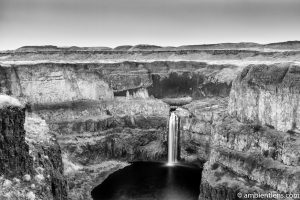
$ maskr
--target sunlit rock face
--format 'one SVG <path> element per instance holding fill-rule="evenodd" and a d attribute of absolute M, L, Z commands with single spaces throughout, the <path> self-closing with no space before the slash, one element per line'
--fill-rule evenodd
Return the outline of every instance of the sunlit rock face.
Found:
<path fill-rule="evenodd" d="M 235 65 L 225 64 L 214 65 L 203 62 L 182 61 L 178 62 L 168 61 L 140 62 L 128 62 L 114 63 L 53 63 L 19 64 L 0 67 L 3 72 L 0 84 L 1 92 L 15 96 L 24 99 L 33 104 L 39 104 L 58 103 L 66 101 L 72 101 L 88 99 L 93 100 L 106 100 L 113 99 L 114 96 L 131 96 L 135 98 L 145 98 L 152 97 L 160 99 L 167 98 L 172 98 L 189 97 L 193 99 L 200 99 L 208 97 L 225 97 L 229 95 L 232 80 L 241 68 Z"/>
<path fill-rule="evenodd" d="M 9 86 L 6 90 L 10 92 L 13 95 L 22 98 L 24 98 L 31 103 L 38 103 L 42 104 L 47 103 L 57 103 L 65 101 L 70 101 L 80 99 L 109 99 L 113 98 L 113 94 L 107 83 L 102 80 L 97 74 L 88 72 L 79 67 L 77 68 L 71 67 L 67 65 L 56 66 L 50 63 L 50 64 L 21 66 L 6 68 Z"/>
<path fill-rule="evenodd" d="M 273 127 L 278 130 L 285 131 L 297 131 L 299 128 L 299 114 L 300 112 L 298 103 L 300 98 L 299 93 L 300 89 L 299 78 L 300 66 L 293 64 L 279 64 L 275 65 L 263 65 L 249 66 L 243 70 L 243 71 L 234 82 L 230 95 L 229 110 L 230 114 L 237 117 L 240 121 L 250 121 L 264 125 L 268 125 Z"/>

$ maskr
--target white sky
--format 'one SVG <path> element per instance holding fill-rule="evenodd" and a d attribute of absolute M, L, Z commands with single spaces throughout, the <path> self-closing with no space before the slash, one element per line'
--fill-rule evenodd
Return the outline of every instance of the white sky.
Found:
<path fill-rule="evenodd" d="M 193 44 L 228 42 L 252 42 L 265 43 L 292 40 L 300 40 L 300 0 L 0 0 L 0 49 L 14 49 L 26 45 L 45 45 L 49 44 L 61 46 L 107 46 L 114 47 L 119 45 L 152 44 L 164 46 L 175 46 Z"/>

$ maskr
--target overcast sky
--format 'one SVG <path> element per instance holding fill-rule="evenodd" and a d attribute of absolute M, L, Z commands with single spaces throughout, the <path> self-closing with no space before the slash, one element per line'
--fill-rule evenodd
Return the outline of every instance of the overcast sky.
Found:
<path fill-rule="evenodd" d="M 44 45 L 48 44 L 62 46 L 107 46 L 114 47 L 119 45 L 152 44 L 167 46 L 176 46 L 190 44 L 229 42 L 255 42 L 264 43 L 291 40 L 300 40 L 300 0 L 0 0 L 0 49 L 12 49 L 27 45 Z"/>

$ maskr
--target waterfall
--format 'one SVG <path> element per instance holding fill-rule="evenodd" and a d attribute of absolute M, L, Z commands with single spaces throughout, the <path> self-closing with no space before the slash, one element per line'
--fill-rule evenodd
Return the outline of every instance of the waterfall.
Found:
<path fill-rule="evenodd" d="M 178 118 L 173 111 L 170 116 L 169 122 L 169 126 L 168 143 L 168 165 L 172 165 L 177 162 L 178 141 Z"/>

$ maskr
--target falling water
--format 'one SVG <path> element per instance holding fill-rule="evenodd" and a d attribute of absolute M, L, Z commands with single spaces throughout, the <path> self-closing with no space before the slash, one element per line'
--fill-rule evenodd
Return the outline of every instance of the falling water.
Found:
<path fill-rule="evenodd" d="M 175 165 L 173 164 L 177 162 L 178 138 L 178 126 L 177 128 L 178 119 L 174 112 L 172 112 L 170 116 L 169 123 L 169 127 L 168 144 L 168 165 Z"/>

